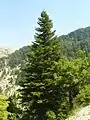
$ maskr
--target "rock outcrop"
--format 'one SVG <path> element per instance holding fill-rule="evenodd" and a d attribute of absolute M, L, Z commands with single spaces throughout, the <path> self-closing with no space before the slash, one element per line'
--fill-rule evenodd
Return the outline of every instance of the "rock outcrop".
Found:
<path fill-rule="evenodd" d="M 87 106 L 82 108 L 75 113 L 75 115 L 70 117 L 71 118 L 65 119 L 68 120 L 90 120 L 90 105 Z"/>
<path fill-rule="evenodd" d="M 3 57 L 5 57 L 12 53 L 12 50 L 8 48 L 0 47 L 0 58 Z"/>

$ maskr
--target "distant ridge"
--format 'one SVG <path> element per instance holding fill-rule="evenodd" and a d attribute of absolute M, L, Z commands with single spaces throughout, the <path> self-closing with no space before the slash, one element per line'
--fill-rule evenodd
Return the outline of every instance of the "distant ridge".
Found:
<path fill-rule="evenodd" d="M 0 46 L 0 59 L 2 57 L 6 57 L 7 56 L 13 52 L 14 52 L 12 49 Z"/>
<path fill-rule="evenodd" d="M 72 39 L 83 40 L 88 40 L 89 39 L 90 41 L 90 26 L 87 27 L 78 29 L 67 34 L 66 36 L 67 36 Z"/>

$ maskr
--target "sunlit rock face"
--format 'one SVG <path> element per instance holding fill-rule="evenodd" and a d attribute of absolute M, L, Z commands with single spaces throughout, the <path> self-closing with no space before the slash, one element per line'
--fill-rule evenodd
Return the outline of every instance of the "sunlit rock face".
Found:
<path fill-rule="evenodd" d="M 0 58 L 3 57 L 5 57 L 12 53 L 12 50 L 8 48 L 2 47 L 0 47 Z"/>
<path fill-rule="evenodd" d="M 17 86 L 16 81 L 20 80 L 19 74 L 21 65 L 27 60 L 27 53 L 30 49 L 30 47 L 28 46 L 23 46 L 25 47 L 21 48 L 18 50 L 12 49 L 14 50 L 10 49 L 9 49 L 5 47 L 0 47 L 0 92 L 2 92 L 9 96 L 10 95 L 12 95 L 16 90 L 16 88 L 17 90 L 19 86 Z"/>
<path fill-rule="evenodd" d="M 15 90 L 16 85 L 15 87 L 15 81 L 17 77 L 17 74 L 16 76 L 15 71 L 19 70 L 18 69 L 18 66 L 17 66 L 13 68 L 10 67 L 10 65 L 8 65 L 9 57 L 10 54 L 14 52 L 14 51 L 8 48 L 4 47 L 0 47 L 0 92 L 6 92 L 6 94 L 12 94 L 13 90 L 14 92 Z"/>
<path fill-rule="evenodd" d="M 85 107 L 84 107 L 77 111 L 74 116 L 72 116 L 69 118 L 65 120 L 90 120 L 90 105 Z"/>

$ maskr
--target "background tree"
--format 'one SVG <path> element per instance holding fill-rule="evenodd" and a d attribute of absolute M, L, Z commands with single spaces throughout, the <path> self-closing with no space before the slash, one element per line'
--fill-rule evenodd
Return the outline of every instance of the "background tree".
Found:
<path fill-rule="evenodd" d="M 62 95 L 60 102 L 61 104 L 60 103 L 59 115 L 59 119 L 61 118 L 62 120 L 66 118 L 66 117 L 69 113 L 68 112 L 72 111 L 73 107 L 74 109 L 75 103 L 76 103 L 80 104 L 77 106 L 82 105 L 79 103 L 85 104 L 86 102 L 86 105 L 90 104 L 89 99 L 90 101 L 89 93 L 88 93 L 90 85 L 89 86 L 88 79 L 90 79 L 90 61 L 89 57 L 86 57 L 83 51 L 79 51 L 78 53 L 78 57 L 71 60 L 68 60 L 67 57 L 65 57 L 61 59 L 60 60 L 57 65 L 58 67 L 58 76 L 59 74 L 58 79 L 59 79 L 58 82 L 59 82 L 58 84 L 62 86 L 61 92 L 64 93 L 59 95 Z"/>

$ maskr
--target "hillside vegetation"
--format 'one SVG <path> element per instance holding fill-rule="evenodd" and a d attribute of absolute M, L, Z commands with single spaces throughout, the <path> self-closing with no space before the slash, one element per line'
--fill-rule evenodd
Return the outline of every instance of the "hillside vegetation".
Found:
<path fill-rule="evenodd" d="M 37 28 L 36 29 L 35 40 L 32 44 L 31 46 L 26 46 L 10 54 L 5 55 L 0 58 L 0 91 L 2 96 L 8 96 L 6 97 L 2 97 L 5 102 L 0 109 L 0 112 L 3 108 L 2 119 L 1 120 L 15 120 L 65 120 L 72 112 L 74 110 L 80 107 L 84 107 L 90 105 L 90 27 L 84 28 L 79 29 L 68 34 L 69 35 L 55 36 L 55 32 L 56 31 L 52 30 L 53 26 L 52 20 L 49 18 L 48 14 L 44 11 L 43 11 L 38 19 L 38 23 L 39 27 Z M 4 111 L 5 113 L 4 117 L 3 115 Z"/>

